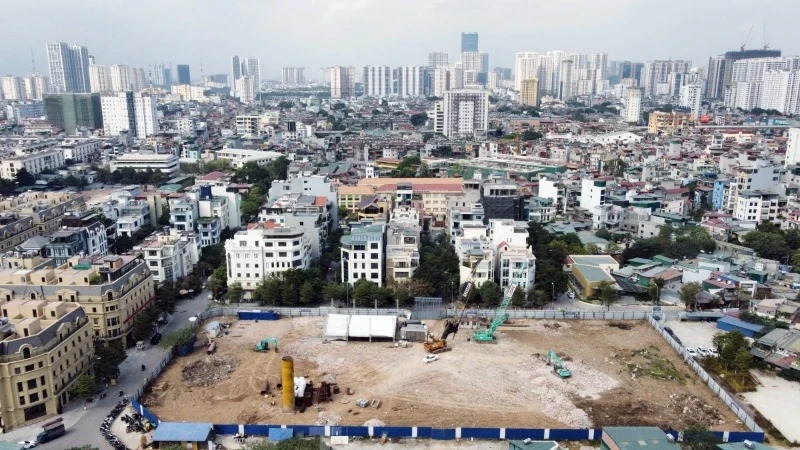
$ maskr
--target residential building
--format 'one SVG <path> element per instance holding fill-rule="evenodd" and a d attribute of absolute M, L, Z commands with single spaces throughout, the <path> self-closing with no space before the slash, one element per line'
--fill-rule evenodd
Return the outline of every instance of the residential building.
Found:
<path fill-rule="evenodd" d="M 21 244 L 30 238 L 51 232 L 57 229 L 61 224 L 62 219 L 67 211 L 83 212 L 86 208 L 84 198 L 73 193 L 65 192 L 26 192 L 17 196 L 0 201 L 0 247 L 0 251 L 7 251 Z"/>
<path fill-rule="evenodd" d="M 308 269 L 311 264 L 311 245 L 309 239 L 302 230 L 281 227 L 273 222 L 266 222 L 262 224 L 252 223 L 248 225 L 247 230 L 239 231 L 230 239 L 225 242 L 229 286 L 234 283 L 238 283 L 247 291 L 253 291 L 261 282 L 265 278 L 292 269 Z"/>
<path fill-rule="evenodd" d="M 344 67 L 346 66 L 334 66 L 330 68 L 331 99 L 349 99 L 355 95 L 355 81 L 356 75 L 354 66 Z"/>
<path fill-rule="evenodd" d="M 238 190 L 238 185 L 230 181 L 229 177 L 224 176 L 221 172 L 212 172 L 196 179 L 194 184 L 201 188 L 204 186 L 211 186 L 211 195 L 227 198 L 228 210 L 228 216 L 227 223 L 231 230 L 238 230 L 241 225 L 241 213 L 240 206 L 242 197 Z"/>
<path fill-rule="evenodd" d="M 456 89 L 445 92 L 443 101 L 444 107 L 444 125 L 443 134 L 448 137 L 470 137 L 483 134 L 488 130 L 488 91 L 473 89 Z"/>
<path fill-rule="evenodd" d="M 407 98 L 420 97 L 424 95 L 423 86 L 424 70 L 424 66 L 402 66 L 397 69 L 397 95 L 402 98 Z"/>
<path fill-rule="evenodd" d="M 285 180 L 273 180 L 268 197 L 271 199 L 276 199 L 288 193 L 297 193 L 315 197 L 323 197 L 328 200 L 325 206 L 331 219 L 331 230 L 338 228 L 338 202 L 336 186 L 327 176 L 321 175 L 313 175 L 309 176 L 294 176 Z"/>
<path fill-rule="evenodd" d="M 145 171 L 149 169 L 155 170 L 171 176 L 179 171 L 179 158 L 173 154 L 138 153 L 127 153 L 117 156 L 115 160 L 111 161 L 111 167 L 112 171 L 118 170 L 124 168 L 132 168 L 137 171 Z"/>
<path fill-rule="evenodd" d="M 71 92 L 82 93 L 90 92 L 89 61 L 88 47 L 77 45 L 72 45 L 62 42 L 48 42 L 46 45 L 50 78 L 52 86 L 54 92 L 58 93 L 63 92 Z"/>
<path fill-rule="evenodd" d="M 25 119 L 40 119 L 45 117 L 44 106 L 42 102 L 38 101 L 29 101 L 27 102 L 10 104 L 6 105 L 6 116 L 9 121 L 19 121 Z"/>
<path fill-rule="evenodd" d="M 464 230 L 468 228 L 474 228 L 479 227 L 485 231 L 484 221 L 485 215 L 482 203 L 475 203 L 470 205 L 453 207 L 449 208 L 449 212 L 447 226 L 451 245 L 455 245 L 457 237 L 465 236 Z"/>
<path fill-rule="evenodd" d="M 697 120 L 699 116 L 702 98 L 702 86 L 698 84 L 689 84 L 680 87 L 680 106 L 691 108 L 691 116 L 693 121 Z"/>
<path fill-rule="evenodd" d="M 522 105 L 538 107 L 539 103 L 539 83 L 537 78 L 531 78 L 526 80 L 522 80 L 520 84 L 520 94 L 519 101 Z"/>
<path fill-rule="evenodd" d="M 428 67 L 431 68 L 441 67 L 445 67 L 449 66 L 448 57 L 448 52 L 435 52 L 437 51 L 428 53 Z"/>
<path fill-rule="evenodd" d="M 780 215 L 784 210 L 787 203 L 787 199 L 782 197 L 778 194 L 770 192 L 747 190 L 743 190 L 738 192 L 734 206 L 733 214 L 735 218 L 739 220 L 760 223 L 764 221 L 768 221 L 780 225 Z"/>
<path fill-rule="evenodd" d="M 607 180 L 601 179 L 583 179 L 581 182 L 580 208 L 590 211 L 593 211 L 595 207 L 605 204 L 607 201 Z"/>
<path fill-rule="evenodd" d="M 237 135 L 256 137 L 261 135 L 264 119 L 262 116 L 254 115 L 237 115 L 235 118 L 235 130 Z"/>
<path fill-rule="evenodd" d="M 402 224 L 390 221 L 386 231 L 386 236 L 385 263 L 386 267 L 385 280 L 390 281 L 406 281 L 410 280 L 419 264 L 420 256 L 419 250 L 420 228 L 417 221 L 416 226 L 407 224 Z M 407 207 L 406 212 L 413 214 L 418 212 L 417 211 Z M 416 216 L 418 221 L 418 213 Z"/>
<path fill-rule="evenodd" d="M 43 102 L 46 120 L 54 126 L 63 130 L 69 135 L 74 135 L 78 129 L 85 128 L 92 130 L 103 129 L 103 115 L 100 95 L 93 93 L 58 93 L 56 94 L 45 94 Z"/>
<path fill-rule="evenodd" d="M 99 139 L 89 138 L 67 138 L 60 143 L 59 148 L 63 151 L 65 160 L 71 160 L 77 162 L 88 162 L 97 158 L 100 156 L 101 141 Z"/>
<path fill-rule="evenodd" d="M 552 199 L 543 197 L 532 197 L 529 207 L 529 214 L 528 221 L 531 221 L 546 224 L 555 220 L 557 208 L 555 203 Z"/>
<path fill-rule="evenodd" d="M 472 281 L 475 287 L 479 287 L 486 281 L 494 280 L 495 270 L 495 252 L 489 239 L 484 236 L 475 236 L 471 237 L 460 237 L 456 238 L 455 250 L 459 260 L 459 271 L 461 284 Z"/>
<path fill-rule="evenodd" d="M 642 110 L 642 102 L 645 92 L 645 88 L 628 87 L 625 92 L 625 106 L 622 110 L 623 121 L 630 123 L 637 123 L 641 120 Z"/>
<path fill-rule="evenodd" d="M 358 210 L 362 200 L 366 196 L 373 196 L 375 192 L 370 186 L 353 186 L 341 185 L 337 187 L 338 207 L 352 213 L 356 213 Z"/>
<path fill-rule="evenodd" d="M 13 101 L 20 101 L 26 99 L 22 77 L 12 76 L 4 76 L 0 78 L 0 91 L 6 100 Z"/>
<path fill-rule="evenodd" d="M 644 95 L 649 96 L 655 96 L 661 94 L 667 94 L 670 92 L 664 92 L 662 87 L 668 83 L 668 78 L 670 74 L 677 73 L 681 74 L 689 72 L 691 65 L 691 61 L 681 60 L 655 60 L 645 63 L 642 75 L 642 85 L 644 89 Z"/>
<path fill-rule="evenodd" d="M 786 147 L 786 152 L 784 162 L 784 166 L 800 164 L 800 128 L 793 128 L 788 129 L 788 137 Z"/>
<path fill-rule="evenodd" d="M 111 74 L 108 67 L 104 65 L 91 64 L 89 68 L 90 76 L 90 92 L 95 93 L 103 93 L 113 91 L 112 87 Z"/>
<path fill-rule="evenodd" d="M 132 344 L 130 335 L 134 317 L 154 301 L 155 289 L 154 280 L 142 259 L 132 255 L 88 257 L 75 256 L 62 266 L 34 269 L 0 269 L 0 295 L 5 301 L 0 307 L 5 308 L 9 303 L 30 301 L 43 303 L 43 307 L 61 302 L 80 303 L 90 320 L 91 333 L 94 338 L 109 341 L 121 340 L 124 346 Z M 11 308 L 4 317 L 13 317 Z"/>
<path fill-rule="evenodd" d="M 23 79 L 23 85 L 25 98 L 29 100 L 43 100 L 45 94 L 49 92 L 49 84 L 47 78 L 38 73 L 33 73 Z"/>
<path fill-rule="evenodd" d="M 390 96 L 392 93 L 392 69 L 388 66 L 365 66 L 363 72 L 364 95 L 367 97 L 372 97 L 381 98 Z"/>
<path fill-rule="evenodd" d="M 481 187 L 481 195 L 480 202 L 485 212 L 484 219 L 486 223 L 492 219 L 500 219 L 523 220 L 527 215 L 525 211 L 526 206 L 515 181 L 508 179 L 496 178 L 491 180 L 487 180 Z"/>
<path fill-rule="evenodd" d="M 510 286 L 515 285 L 525 291 L 533 287 L 535 281 L 536 259 L 531 250 L 524 247 L 515 247 L 502 241 L 497 248 L 497 277 L 499 281 L 499 285 L 504 291 Z"/>
<path fill-rule="evenodd" d="M 658 111 L 654 111 L 649 114 L 648 125 L 648 132 L 655 134 L 673 134 L 688 128 L 694 124 L 694 117 L 693 113 L 684 113 L 676 111 L 668 112 Z"/>
<path fill-rule="evenodd" d="M 157 108 L 157 97 L 127 91 L 111 95 L 102 95 L 101 100 L 104 133 L 108 136 L 118 136 L 121 132 L 126 130 L 132 135 L 140 139 L 144 139 L 158 132 L 159 130 Z"/>
<path fill-rule="evenodd" d="M 59 149 L 55 149 L 45 150 L 34 153 L 26 153 L 19 149 L 17 149 L 15 156 L 6 156 L 0 162 L 0 177 L 10 180 L 14 180 L 18 172 L 24 168 L 32 175 L 36 175 L 46 170 L 50 170 L 54 171 L 59 168 L 64 166 L 64 153 Z"/>
<path fill-rule="evenodd" d="M 197 241 L 195 233 L 157 233 L 148 237 L 132 250 L 146 262 L 146 266 L 155 282 L 160 283 L 167 281 L 175 282 L 193 272 L 194 266 L 199 261 Z"/>
<path fill-rule="evenodd" d="M 253 162 L 259 165 L 265 165 L 278 158 L 282 157 L 284 154 L 273 151 L 265 150 L 256 150 L 233 148 L 224 148 L 216 152 L 217 159 L 226 160 L 231 161 L 231 167 L 237 170 L 249 162 Z"/>
<path fill-rule="evenodd" d="M 131 86 L 130 71 L 130 67 L 126 65 L 115 64 L 110 66 L 109 71 L 112 91 L 117 92 L 129 91 L 133 90 Z"/>
<path fill-rule="evenodd" d="M 434 68 L 433 79 L 433 95 L 437 97 L 444 97 L 445 92 L 456 89 L 460 89 L 464 87 L 463 72 L 462 68 L 450 67 L 440 67 L 442 66 Z"/>
<path fill-rule="evenodd" d="M 53 301 L 49 302 L 20 298 L 13 300 L 7 300 L 2 304 L 3 316 L 0 328 L 0 373 L 1 393 L 0 402 L 3 406 L 0 416 L 0 426 L 5 430 L 20 427 L 46 416 L 54 416 L 60 414 L 71 398 L 68 391 L 77 377 L 91 368 L 95 345 L 90 334 L 91 325 L 84 308 L 74 303 Z"/>
<path fill-rule="evenodd" d="M 281 82 L 285 85 L 292 86 L 305 85 L 306 81 L 304 73 L 304 67 L 285 67 L 281 69 Z"/>
<path fill-rule="evenodd" d="M 170 216 L 170 222 L 173 228 L 178 232 L 191 231 L 195 230 L 197 221 L 199 217 L 198 202 L 188 195 L 169 202 Z"/>
<path fill-rule="evenodd" d="M 56 265 L 62 265 L 74 256 L 81 255 L 104 256 L 108 254 L 108 245 L 106 228 L 100 220 L 98 215 L 90 212 L 74 214 L 67 213 L 62 220 L 62 227 L 45 236 L 49 241 L 44 248 L 47 257 L 53 259 Z"/>
<path fill-rule="evenodd" d="M 350 233 L 341 237 L 341 271 L 342 281 L 353 285 L 359 279 L 365 279 L 373 282 L 380 286 L 384 284 L 386 242 L 385 237 L 385 225 L 376 224 L 352 229 Z"/>

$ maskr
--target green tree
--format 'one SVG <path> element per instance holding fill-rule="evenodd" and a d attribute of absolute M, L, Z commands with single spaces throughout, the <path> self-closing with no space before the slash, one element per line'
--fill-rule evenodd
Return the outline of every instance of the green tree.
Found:
<path fill-rule="evenodd" d="M 154 305 L 157 312 L 160 313 L 173 313 L 176 307 L 179 291 L 174 282 L 170 281 L 164 281 L 156 288 Z"/>
<path fill-rule="evenodd" d="M 230 285 L 228 291 L 226 295 L 226 300 L 232 303 L 239 303 L 243 300 L 245 293 L 240 283 L 237 282 Z"/>
<path fill-rule="evenodd" d="M 132 249 L 134 244 L 132 239 L 128 236 L 124 234 L 117 236 L 115 241 L 116 253 L 120 254 L 130 252 Z"/>
<path fill-rule="evenodd" d="M 133 322 L 132 331 L 133 338 L 138 341 L 141 340 L 145 340 L 149 338 L 153 331 L 153 324 L 157 318 L 152 309 L 148 308 L 136 315 Z"/>
<path fill-rule="evenodd" d="M 424 125 L 428 119 L 427 113 L 423 112 L 421 113 L 417 113 L 410 116 L 410 121 L 413 126 L 418 127 Z"/>
<path fill-rule="evenodd" d="M 482 283 L 478 289 L 478 293 L 482 302 L 489 307 L 494 307 L 498 306 L 503 298 L 503 292 L 499 285 L 493 281 L 489 280 Z"/>
<path fill-rule="evenodd" d="M 87 373 L 83 373 L 77 377 L 68 390 L 69 393 L 72 398 L 76 398 L 89 399 L 93 397 L 96 390 L 95 379 Z"/>
<path fill-rule="evenodd" d="M 283 109 L 281 110 L 290 109 L 294 106 L 294 103 L 290 101 L 282 101 L 278 103 L 278 108 Z"/>
<path fill-rule="evenodd" d="M 224 264 L 213 271 L 213 275 L 208 279 L 207 288 L 211 291 L 215 299 L 219 299 L 221 294 L 224 292 L 227 287 L 227 268 Z"/>
<path fill-rule="evenodd" d="M 712 339 L 712 343 L 719 353 L 719 357 L 726 369 L 734 372 L 746 370 L 752 363 L 752 359 L 747 360 L 743 352 L 749 353 L 749 345 L 745 337 L 741 332 L 735 330 L 727 333 L 716 333 Z"/>
<path fill-rule="evenodd" d="M 607 229 L 603 228 L 599 228 L 595 233 L 595 236 L 599 238 L 605 239 L 610 241 L 613 238 L 611 232 Z"/>
<path fill-rule="evenodd" d="M 270 276 L 263 279 L 261 283 L 255 288 L 252 299 L 262 305 L 278 305 L 282 304 L 282 296 L 283 288 L 281 279 L 277 276 Z"/>
<path fill-rule="evenodd" d="M 659 305 L 662 291 L 665 284 L 665 280 L 660 278 L 652 278 L 648 287 L 648 295 L 653 303 L 655 305 Z"/>
<path fill-rule="evenodd" d="M 171 223 L 170 211 L 168 203 L 165 202 L 162 206 L 162 213 L 158 220 L 158 224 L 161 226 L 169 226 Z"/>
<path fill-rule="evenodd" d="M 521 140 L 526 141 L 533 141 L 541 139 L 543 136 L 541 132 L 530 130 L 526 130 L 520 135 Z"/>
<path fill-rule="evenodd" d="M 166 334 L 159 343 L 159 347 L 163 349 L 170 349 L 176 347 L 180 347 L 191 341 L 197 334 L 197 326 L 189 325 L 182 328 Z"/>
<path fill-rule="evenodd" d="M 590 243 L 584 246 L 584 248 L 586 254 L 593 255 L 601 254 L 602 252 L 599 247 L 595 244 L 594 243 Z"/>
<path fill-rule="evenodd" d="M 762 258 L 778 260 L 783 260 L 791 251 L 783 234 L 779 231 L 774 231 L 766 232 L 757 230 L 747 233 L 742 239 L 743 245 L 751 248 Z M 768 227 L 761 227 L 765 229 L 772 229 Z"/>
<path fill-rule="evenodd" d="M 17 185 L 21 187 L 26 186 L 31 186 L 35 184 L 36 180 L 34 176 L 25 168 L 20 168 L 17 172 L 15 178 Z"/>
<path fill-rule="evenodd" d="M 702 424 L 695 423 L 689 426 L 684 432 L 684 439 L 682 447 L 688 450 L 716 450 L 717 446 L 721 441 Z"/>
<path fill-rule="evenodd" d="M 611 306 L 618 298 L 618 292 L 616 288 L 615 284 L 609 281 L 601 281 L 595 290 L 595 295 L 602 305 L 606 306 L 609 311 Z"/>
<path fill-rule="evenodd" d="M 391 176 L 401 178 L 416 178 L 421 164 L 421 159 L 417 156 L 410 156 L 403 159 L 397 167 L 392 171 Z"/>
<path fill-rule="evenodd" d="M 524 289 L 518 287 L 514 292 L 511 301 L 512 306 L 520 308 L 525 306 L 526 297 L 526 293 Z"/>
<path fill-rule="evenodd" d="M 700 284 L 696 282 L 684 283 L 679 292 L 679 296 L 681 300 L 684 304 L 687 310 L 688 309 L 694 310 L 697 302 L 697 297 L 703 289 Z"/>
<path fill-rule="evenodd" d="M 315 290 L 313 285 L 310 281 L 306 281 L 302 286 L 300 290 L 300 300 L 302 303 L 309 304 L 313 302 L 315 298 Z"/>
<path fill-rule="evenodd" d="M 105 344 L 101 343 L 95 346 L 94 373 L 96 378 L 100 380 L 115 378 L 119 375 L 119 365 L 125 360 L 127 356 L 121 342 L 113 342 Z"/>
<path fill-rule="evenodd" d="M 747 348 L 739 348 L 736 353 L 733 363 L 734 373 L 746 372 L 752 367 L 753 363 L 753 356 Z"/>
<path fill-rule="evenodd" d="M 526 295 L 528 304 L 533 306 L 535 308 L 539 308 L 543 307 L 551 301 L 550 295 L 545 290 L 529 288 Z"/>
<path fill-rule="evenodd" d="M 325 286 L 324 293 L 326 299 L 333 299 L 333 300 L 341 303 L 346 301 L 348 293 L 349 286 L 344 283 L 330 283 Z"/>
<path fill-rule="evenodd" d="M 373 306 L 374 302 L 378 296 L 379 292 L 379 288 L 377 284 L 362 278 L 356 281 L 351 292 L 351 296 L 355 301 L 357 306 L 363 306 L 368 307 Z"/>

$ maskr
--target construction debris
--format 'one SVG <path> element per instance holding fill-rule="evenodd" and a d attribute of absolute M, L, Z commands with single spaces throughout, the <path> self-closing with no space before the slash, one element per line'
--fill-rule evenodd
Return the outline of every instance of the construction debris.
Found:
<path fill-rule="evenodd" d="M 215 355 L 207 357 L 202 360 L 195 361 L 185 366 L 181 371 L 183 380 L 190 386 L 197 387 L 205 387 L 213 385 L 229 378 L 231 373 L 238 367 L 240 360 L 234 355 L 226 354 L 228 355 Z"/>
<path fill-rule="evenodd" d="M 629 330 L 633 328 L 633 324 L 631 322 L 615 321 L 610 321 L 612 322 L 608 322 L 608 326 L 617 328 L 623 330 Z"/>

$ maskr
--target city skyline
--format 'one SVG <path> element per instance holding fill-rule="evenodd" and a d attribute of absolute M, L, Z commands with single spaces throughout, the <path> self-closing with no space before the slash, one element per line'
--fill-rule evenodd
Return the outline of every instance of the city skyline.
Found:
<path fill-rule="evenodd" d="M 193 8 L 189 15 L 149 14 L 161 5 L 155 1 L 144 0 L 135 4 L 109 4 L 99 13 L 90 1 L 45 1 L 7 5 L 5 17 L 15 18 L 4 25 L 17 44 L 0 49 L 0 74 L 23 75 L 31 71 L 31 47 L 38 72 L 47 73 L 45 42 L 61 41 L 88 47 L 98 64 L 143 67 L 162 61 L 191 65 L 192 79 L 199 79 L 201 62 L 204 74 L 229 73 L 230 55 L 246 54 L 262 60 L 262 80 L 279 80 L 281 67 L 292 66 L 306 67 L 313 79 L 316 68 L 337 65 L 383 65 L 396 66 L 425 64 L 429 51 L 449 52 L 451 63 L 459 59 L 462 32 L 478 32 L 480 51 L 490 54 L 490 66 L 513 67 L 516 52 L 525 51 L 606 52 L 611 60 L 645 61 L 659 59 L 688 59 L 696 66 L 705 67 L 710 56 L 739 48 L 753 26 L 746 48 L 761 48 L 765 43 L 763 29 L 766 25 L 766 43 L 788 55 L 799 54 L 800 31 L 790 21 L 800 10 L 800 4 L 788 1 L 774 2 L 768 15 L 741 1 L 692 3 L 681 1 L 668 10 L 658 10 L 659 21 L 649 20 L 648 11 L 653 15 L 652 1 L 599 2 L 577 0 L 556 4 L 503 0 L 489 9 L 474 1 L 443 0 L 396 5 L 370 0 L 336 1 L 300 1 L 319 13 L 307 17 L 302 28 L 278 21 L 269 24 L 269 28 L 254 25 L 267 13 L 274 18 L 297 9 L 297 3 L 262 4 L 244 0 L 235 1 L 227 8 Z M 386 27 L 380 17 L 392 17 L 393 23 L 414 22 L 417 33 L 408 33 L 408 27 Z M 61 26 L 53 27 L 56 16 L 41 14 L 42 10 L 54 10 L 57 2 Z M 148 26 L 142 26 L 141 20 L 126 20 L 147 13 Z M 680 32 L 688 33 L 688 39 L 673 39 Z M 625 33 L 610 33 L 615 27 L 624 27 Z M 213 33 L 201 32 L 203 26 L 213 27 Z M 529 20 L 542 17 L 562 18 L 558 20 Z M 336 30 L 334 37 L 318 30 Z M 173 4 L 173 9 L 188 10 Z M 337 44 L 333 52 L 329 42 Z M 780 9 L 785 14 L 771 14 Z M 276 38 L 284 43 L 276 46 Z"/>

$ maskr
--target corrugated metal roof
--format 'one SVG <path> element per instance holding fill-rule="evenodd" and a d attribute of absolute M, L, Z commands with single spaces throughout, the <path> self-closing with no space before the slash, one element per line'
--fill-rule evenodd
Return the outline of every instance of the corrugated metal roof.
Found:
<path fill-rule="evenodd" d="M 161 422 L 153 433 L 152 440 L 158 442 L 204 442 L 208 440 L 213 431 L 213 425 L 210 423 L 188 423 L 166 422 Z"/>

